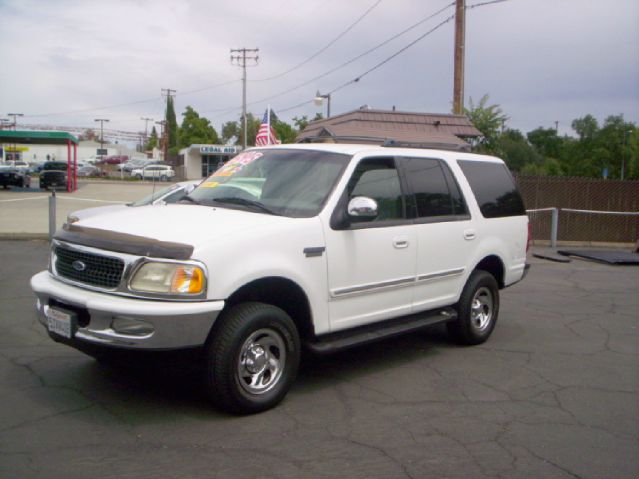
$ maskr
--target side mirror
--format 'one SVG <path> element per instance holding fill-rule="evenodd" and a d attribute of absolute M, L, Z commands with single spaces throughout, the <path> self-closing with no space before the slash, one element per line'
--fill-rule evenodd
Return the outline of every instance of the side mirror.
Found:
<path fill-rule="evenodd" d="M 378 206 L 376 200 L 363 196 L 359 196 L 351 199 L 348 204 L 347 210 L 348 216 L 354 219 L 359 219 L 363 220 L 376 218 L 378 214 Z"/>

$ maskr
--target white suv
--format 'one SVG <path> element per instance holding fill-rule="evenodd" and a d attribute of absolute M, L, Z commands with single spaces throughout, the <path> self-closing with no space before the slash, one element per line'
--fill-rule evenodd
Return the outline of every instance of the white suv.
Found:
<path fill-rule="evenodd" d="M 140 179 L 158 179 L 161 181 L 167 181 L 175 176 L 175 172 L 170 166 L 164 165 L 150 165 L 144 167 L 131 170 L 131 176 Z"/>
<path fill-rule="evenodd" d="M 484 342 L 494 329 L 499 310 L 499 290 L 524 278 L 529 224 L 522 200 L 504 163 L 497 158 L 450 151 L 351 145 L 308 145 L 272 146 L 247 150 L 223 166 L 178 204 L 149 208 L 130 208 L 114 214 L 90 217 L 65 226 L 55 234 L 49 268 L 31 278 L 39 316 L 52 338 L 99 357 L 117 350 L 163 350 L 196 348 L 206 369 L 207 388 L 214 401 L 225 409 L 246 414 L 268 409 L 282 400 L 296 376 L 302 346 L 314 352 L 330 352 L 444 322 L 455 339 L 467 345 Z"/>

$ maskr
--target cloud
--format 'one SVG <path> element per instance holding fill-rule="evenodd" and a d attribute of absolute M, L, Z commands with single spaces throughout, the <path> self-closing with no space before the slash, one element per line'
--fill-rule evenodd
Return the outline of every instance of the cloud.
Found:
<path fill-rule="evenodd" d="M 450 3 L 446 0 L 385 0 L 331 48 L 289 74 L 270 81 L 254 81 L 282 73 L 308 58 L 352 24 L 375 1 L 309 0 L 242 0 L 240 9 L 237 2 L 202 0 L 117 0 L 108 2 L 21 0 L 0 0 L 0 61 L 4 70 L 0 101 L 6 110 L 25 112 L 24 123 L 91 126 L 96 115 L 109 117 L 113 128 L 135 131 L 143 129 L 142 115 L 160 119 L 163 113 L 161 88 L 177 89 L 176 108 L 178 115 L 188 104 L 210 119 L 216 127 L 239 116 L 241 101 L 241 70 L 230 62 L 230 48 L 259 47 L 259 65 L 247 69 L 249 110 L 260 115 L 268 102 L 277 112 L 302 102 L 309 103 L 279 115 L 285 120 L 322 111 L 310 102 L 318 89 L 324 93 L 346 84 L 409 43 L 452 13 L 452 9 L 378 50 L 319 80 L 308 81 L 338 66 Z M 628 120 L 639 122 L 639 34 L 635 25 L 639 7 L 636 1 L 586 2 L 578 0 L 514 0 L 467 11 L 465 94 L 477 99 L 486 93 L 509 114 L 513 126 L 524 129 L 571 120 L 588 112 L 601 117 L 622 112 Z M 364 78 L 333 93 L 331 109 L 335 115 L 368 104 L 374 107 L 445 113 L 450 110 L 453 72 L 453 26 L 452 21 Z M 40 117 L 30 116 L 48 113 L 66 114 Z M 105 110 L 96 107 L 123 105 Z M 228 85 L 204 89 L 230 81 Z M 259 101 L 283 93 L 275 99 Z"/>

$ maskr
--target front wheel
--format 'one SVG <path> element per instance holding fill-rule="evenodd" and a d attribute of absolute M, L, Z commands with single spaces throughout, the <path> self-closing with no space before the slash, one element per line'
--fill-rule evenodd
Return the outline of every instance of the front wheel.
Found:
<path fill-rule="evenodd" d="M 456 308 L 458 315 L 457 320 L 447 323 L 448 332 L 457 342 L 467 345 L 474 345 L 483 343 L 489 338 L 495 326 L 499 311 L 499 290 L 497 282 L 491 274 L 482 270 L 475 270 L 470 276 L 463 290 Z"/>
<path fill-rule="evenodd" d="M 234 413 L 247 414 L 260 412 L 274 407 L 284 398 L 297 374 L 300 357 L 300 343 L 298 331 L 294 323 L 287 313 L 277 307 L 262 303 L 248 302 L 234 306 L 219 318 L 206 347 L 206 385 L 210 396 L 221 408 Z"/>

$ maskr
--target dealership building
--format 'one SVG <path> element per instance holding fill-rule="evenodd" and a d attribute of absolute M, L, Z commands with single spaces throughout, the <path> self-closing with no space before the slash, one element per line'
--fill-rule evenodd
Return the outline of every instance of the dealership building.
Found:
<path fill-rule="evenodd" d="M 176 170 L 179 177 L 190 180 L 207 177 L 221 165 L 242 151 L 242 146 L 203 144 L 194 144 L 181 150 L 177 161 Z"/>

